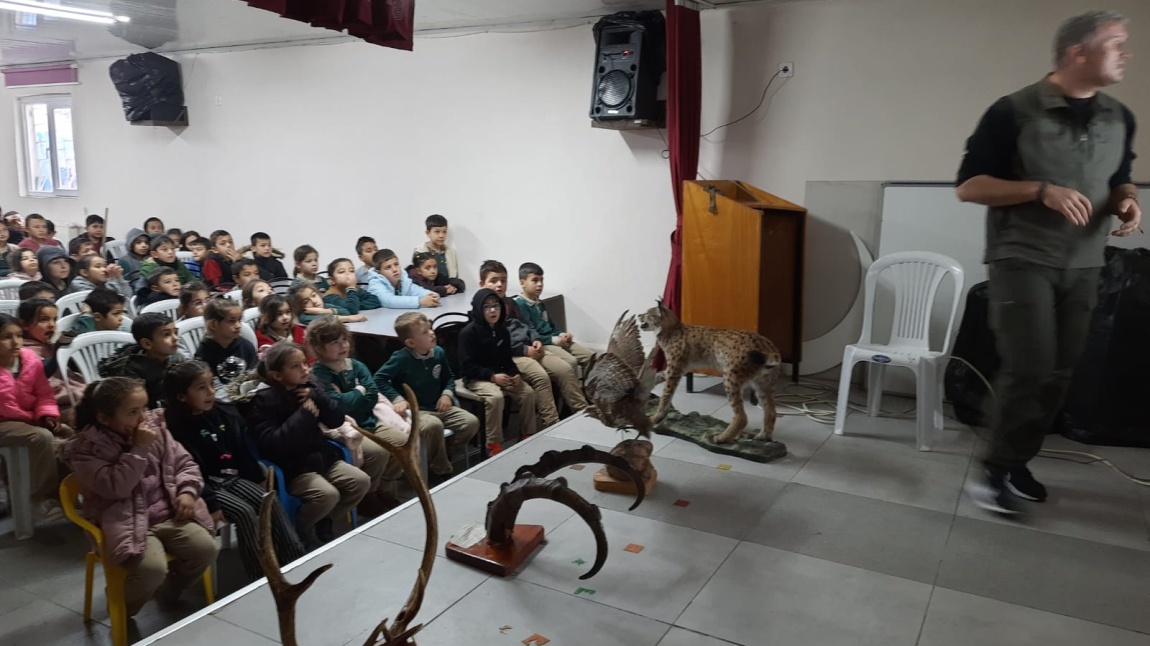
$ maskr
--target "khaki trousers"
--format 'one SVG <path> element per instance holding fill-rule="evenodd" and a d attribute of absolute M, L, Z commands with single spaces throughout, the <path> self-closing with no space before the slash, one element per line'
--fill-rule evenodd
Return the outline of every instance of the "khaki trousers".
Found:
<path fill-rule="evenodd" d="M 129 573 L 125 581 L 125 598 L 128 617 L 135 616 L 161 585 L 181 591 L 200 579 L 207 568 L 215 561 L 218 550 L 213 536 L 203 527 L 193 521 L 166 521 L 148 528 L 147 547 L 144 554 L 132 557 L 122 564 Z"/>
<path fill-rule="evenodd" d="M 467 379 L 464 385 L 483 400 L 485 410 L 486 440 L 488 444 L 500 444 L 504 441 L 503 432 L 503 413 L 506 399 L 510 398 L 519 404 L 523 435 L 533 435 L 536 429 L 536 415 L 537 391 L 533 390 L 526 380 L 521 380 L 519 384 L 505 389 L 490 381 Z"/>

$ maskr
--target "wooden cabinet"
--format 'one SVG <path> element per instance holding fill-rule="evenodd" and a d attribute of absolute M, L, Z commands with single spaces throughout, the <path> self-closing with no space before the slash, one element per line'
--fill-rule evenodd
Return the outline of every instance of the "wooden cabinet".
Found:
<path fill-rule="evenodd" d="M 682 294 L 682 319 L 685 323 L 747 330 L 761 334 L 775 343 L 796 377 L 802 357 L 802 332 L 803 258 L 806 209 L 743 182 L 725 180 L 684 182 Z"/>

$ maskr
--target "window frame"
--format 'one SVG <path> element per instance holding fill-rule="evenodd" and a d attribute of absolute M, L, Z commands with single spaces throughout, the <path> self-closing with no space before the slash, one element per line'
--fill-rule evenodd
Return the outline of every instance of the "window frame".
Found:
<path fill-rule="evenodd" d="M 76 144 L 75 109 L 72 95 L 65 93 L 22 96 L 16 99 L 17 106 L 18 152 L 18 173 L 20 181 L 20 193 L 22 197 L 45 198 L 76 198 L 79 192 L 78 159 L 76 165 L 76 189 L 59 189 L 60 173 L 56 132 L 56 120 L 53 114 L 54 109 L 66 107 L 72 116 L 72 130 L 73 154 L 75 154 Z M 37 160 L 33 158 L 34 151 L 30 149 L 29 124 L 27 117 L 27 106 L 41 104 L 46 105 L 49 138 L 48 142 L 52 176 L 52 191 L 39 191 L 34 189 L 33 184 L 34 179 L 33 164 Z"/>

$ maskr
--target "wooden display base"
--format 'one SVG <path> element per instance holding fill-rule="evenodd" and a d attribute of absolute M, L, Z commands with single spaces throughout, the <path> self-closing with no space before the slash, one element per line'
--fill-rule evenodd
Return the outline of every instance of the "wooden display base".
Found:
<path fill-rule="evenodd" d="M 597 491 L 601 491 L 633 495 L 638 495 L 634 483 L 630 480 L 617 480 L 609 475 L 605 466 L 594 473 L 593 478 L 593 486 Z M 653 488 L 657 481 L 657 472 L 653 467 L 645 481 L 645 495 L 650 495 Z"/>
<path fill-rule="evenodd" d="M 512 540 L 505 546 L 490 545 L 485 538 L 470 548 L 464 548 L 449 541 L 446 544 L 446 556 L 450 559 L 495 575 L 504 577 L 514 573 L 544 540 L 544 527 L 539 525 L 527 525 L 515 524 L 513 531 Z"/>

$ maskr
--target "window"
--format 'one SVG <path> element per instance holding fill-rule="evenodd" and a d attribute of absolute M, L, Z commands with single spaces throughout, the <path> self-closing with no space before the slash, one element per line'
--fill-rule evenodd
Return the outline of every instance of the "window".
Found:
<path fill-rule="evenodd" d="M 19 99 L 22 129 L 23 152 L 22 183 L 26 195 L 36 197 L 73 197 L 77 195 L 78 185 L 73 129 L 71 96 L 66 95 L 45 95 Z"/>

